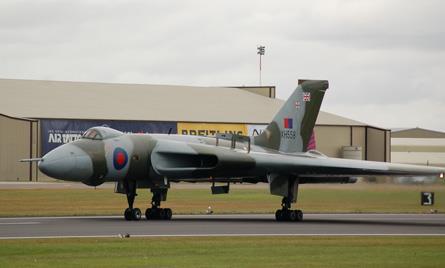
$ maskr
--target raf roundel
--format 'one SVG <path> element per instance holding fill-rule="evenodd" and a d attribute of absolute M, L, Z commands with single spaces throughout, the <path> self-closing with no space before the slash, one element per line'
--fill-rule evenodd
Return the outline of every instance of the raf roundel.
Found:
<path fill-rule="evenodd" d="M 123 169 L 126 165 L 128 161 L 128 156 L 127 152 L 123 149 L 119 147 L 116 147 L 113 154 L 113 163 L 114 167 L 116 170 L 120 170 Z"/>

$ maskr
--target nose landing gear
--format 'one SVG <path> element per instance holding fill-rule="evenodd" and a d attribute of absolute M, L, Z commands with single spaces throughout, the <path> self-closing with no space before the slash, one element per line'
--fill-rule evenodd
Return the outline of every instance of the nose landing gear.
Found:
<path fill-rule="evenodd" d="M 134 201 L 136 196 L 137 196 L 136 191 L 136 182 L 126 181 L 124 184 L 126 191 L 127 200 L 128 204 L 128 208 L 124 211 L 124 216 L 127 221 L 133 220 L 137 221 L 141 219 L 141 210 L 138 208 L 133 208 Z"/>
<path fill-rule="evenodd" d="M 129 221 L 131 220 L 135 220 L 137 221 L 141 219 L 141 210 L 138 208 L 127 208 L 124 213 L 124 215 L 125 219 Z"/>

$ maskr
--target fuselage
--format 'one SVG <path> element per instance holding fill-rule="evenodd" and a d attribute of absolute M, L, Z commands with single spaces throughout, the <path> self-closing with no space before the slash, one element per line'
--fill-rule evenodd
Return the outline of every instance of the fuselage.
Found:
<path fill-rule="evenodd" d="M 270 182 L 270 176 L 291 176 L 298 177 L 301 183 L 343 183 L 356 181 L 350 176 L 383 175 L 436 175 L 444 173 L 444 169 L 439 168 L 345 159 L 331 158 L 316 152 L 285 153 L 246 142 L 211 137 L 159 134 L 125 134 L 113 129 L 102 127 L 96 127 L 87 131 L 81 139 L 72 142 L 61 146 L 46 154 L 39 163 L 39 167 L 42 172 L 53 178 L 72 181 L 80 181 L 88 185 L 96 186 L 106 181 L 121 181 L 125 180 L 144 181 L 149 184 L 161 180 L 183 181 L 187 180 L 200 181 L 218 180 L 229 181 L 238 181 L 242 178 L 250 182 Z"/>
<path fill-rule="evenodd" d="M 248 152 L 264 152 L 273 153 L 273 151 L 257 146 L 238 142 L 233 149 L 231 141 L 218 139 L 211 137 L 159 134 L 127 134 L 114 131 L 108 136 L 108 128 L 100 127 L 96 130 L 102 132 L 100 138 L 89 137 L 87 133 L 80 139 L 58 147 L 45 155 L 39 165 L 41 171 L 51 177 L 71 181 L 81 181 L 89 185 L 97 185 L 107 181 L 116 181 L 125 179 L 144 180 L 159 176 L 153 168 L 152 161 L 153 150 L 160 144 L 168 145 L 178 152 L 186 153 L 185 157 L 176 160 L 175 164 L 187 168 L 205 167 L 205 164 L 214 166 L 224 158 L 224 152 L 244 156 L 237 158 L 247 166 L 253 167 L 255 161 L 248 156 Z M 217 159 L 211 159 L 210 154 L 205 152 L 206 147 L 219 149 L 211 154 L 218 154 Z M 200 155 L 206 155 L 198 159 L 193 159 L 192 155 Z M 195 163 L 197 160 L 204 163 Z M 235 167 L 240 165 L 234 162 Z M 245 175 L 251 175 L 248 171 Z M 204 177 L 209 176 L 205 173 Z"/>

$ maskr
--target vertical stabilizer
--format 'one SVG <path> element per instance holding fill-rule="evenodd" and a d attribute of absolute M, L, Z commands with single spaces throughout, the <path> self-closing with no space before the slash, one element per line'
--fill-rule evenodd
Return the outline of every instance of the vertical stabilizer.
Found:
<path fill-rule="evenodd" d="M 307 151 L 310 140 L 325 92 L 328 87 L 328 81 L 324 80 L 306 80 L 298 86 L 280 110 L 275 116 L 273 120 L 262 133 L 254 139 L 254 144 L 287 153 L 302 152 Z"/>

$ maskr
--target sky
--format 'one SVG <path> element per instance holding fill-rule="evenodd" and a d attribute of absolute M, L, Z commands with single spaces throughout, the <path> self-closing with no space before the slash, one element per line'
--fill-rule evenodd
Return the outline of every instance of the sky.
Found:
<path fill-rule="evenodd" d="M 359 0 L 263 1 L 168 1 L 116 1 L 108 0 L 92 1 L 78 0 L 74 1 L 2 0 L 0 4 L 0 78 L 127 83 L 209 86 L 257 86 L 259 82 L 259 59 L 256 46 L 264 45 L 266 49 L 262 62 L 262 85 L 277 86 L 277 97 L 286 99 L 296 87 L 297 79 L 327 79 L 331 83 L 321 109 L 379 127 L 390 128 L 421 127 L 445 132 L 445 93 L 443 89 L 445 70 L 445 2 L 432 0 L 383 0 L 363 1 Z"/>

